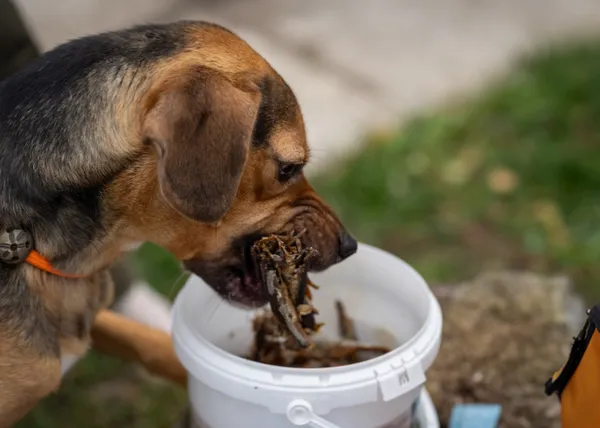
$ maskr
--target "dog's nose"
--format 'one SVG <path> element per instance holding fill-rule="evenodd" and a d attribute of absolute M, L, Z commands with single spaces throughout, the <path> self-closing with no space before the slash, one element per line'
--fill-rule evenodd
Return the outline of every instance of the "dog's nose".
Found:
<path fill-rule="evenodd" d="M 357 250 L 357 242 L 347 231 L 343 230 L 339 235 L 339 255 L 342 261 L 343 260 L 349 257 L 354 254 Z"/>

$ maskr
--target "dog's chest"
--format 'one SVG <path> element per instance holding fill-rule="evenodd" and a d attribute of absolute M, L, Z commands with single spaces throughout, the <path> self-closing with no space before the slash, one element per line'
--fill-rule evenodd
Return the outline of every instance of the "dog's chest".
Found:
<path fill-rule="evenodd" d="M 96 314 L 99 310 L 107 307 L 112 303 L 114 292 L 114 284 L 108 271 L 104 271 L 97 274 L 86 284 L 72 284 L 71 290 L 63 290 L 59 317 L 60 321 L 59 327 L 61 348 L 61 355 L 81 355 L 86 352 L 89 346 L 91 329 Z"/>

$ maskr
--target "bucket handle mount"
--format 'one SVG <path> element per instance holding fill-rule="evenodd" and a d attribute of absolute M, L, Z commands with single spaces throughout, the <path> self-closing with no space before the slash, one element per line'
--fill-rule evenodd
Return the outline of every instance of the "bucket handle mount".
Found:
<path fill-rule="evenodd" d="M 315 428 L 340 428 L 340 427 L 315 414 L 310 403 L 304 400 L 298 399 L 289 403 L 287 410 L 287 416 L 291 423 L 297 426 L 303 426 Z"/>

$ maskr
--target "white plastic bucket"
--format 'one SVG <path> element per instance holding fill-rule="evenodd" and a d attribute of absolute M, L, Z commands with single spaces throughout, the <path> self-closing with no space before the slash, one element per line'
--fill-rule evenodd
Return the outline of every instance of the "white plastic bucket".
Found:
<path fill-rule="evenodd" d="M 253 313 L 227 304 L 198 277 L 192 277 L 177 297 L 174 308 L 173 336 L 176 352 L 189 373 L 189 398 L 198 426 L 205 428 L 238 428 L 242 427 L 281 428 L 300 426 L 327 428 L 409 428 L 414 420 L 415 403 L 424 390 L 425 372 L 437 355 L 440 343 L 442 320 L 440 307 L 422 277 L 406 263 L 391 254 L 365 244 L 359 244 L 357 253 L 348 260 L 310 278 L 322 287 L 313 293 L 313 300 L 320 313 L 318 321 L 325 322 L 322 334 L 336 338 L 338 329 L 334 301 L 340 298 L 355 322 L 358 336 L 366 342 L 395 347 L 393 351 L 369 361 L 342 367 L 315 369 L 282 368 L 252 362 L 240 357 L 248 352 L 253 336 L 251 325 Z M 431 417 L 431 400 L 418 411 L 429 413 L 426 428 L 437 428 L 439 423 Z"/>

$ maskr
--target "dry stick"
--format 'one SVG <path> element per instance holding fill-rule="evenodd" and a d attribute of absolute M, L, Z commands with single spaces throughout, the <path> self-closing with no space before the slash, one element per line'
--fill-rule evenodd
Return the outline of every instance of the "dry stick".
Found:
<path fill-rule="evenodd" d="M 364 345 L 359 342 L 358 336 L 353 319 L 348 316 L 345 307 L 341 301 L 337 300 L 335 303 L 338 316 L 338 320 L 340 331 L 340 335 L 343 341 L 339 346 L 346 346 L 348 350 L 354 349 L 352 350 L 354 351 L 347 356 L 354 362 L 362 361 L 370 359 L 368 355 L 377 354 L 384 354 L 390 351 L 389 347 L 373 345 Z M 352 342 L 354 343 L 348 343 L 345 341 Z"/>
<path fill-rule="evenodd" d="M 344 306 L 342 302 L 336 299 L 335 305 L 338 316 L 338 320 L 341 338 L 353 341 L 358 341 L 358 339 L 355 328 L 353 320 L 349 317 L 348 317 Z"/>
<path fill-rule="evenodd" d="M 336 300 L 335 304 L 338 316 L 339 327 L 340 331 L 340 335 L 342 339 L 351 340 L 357 342 L 358 340 L 353 320 L 349 317 L 348 317 L 344 306 L 342 302 L 338 300 Z M 357 351 L 355 351 L 350 353 L 347 357 L 352 362 L 357 362 L 358 358 Z"/>
<path fill-rule="evenodd" d="M 170 380 L 182 386 L 187 386 L 187 373 L 177 357 L 172 344 L 171 336 L 167 333 L 132 320 L 108 310 L 101 310 L 97 315 L 91 332 L 92 340 L 92 348 L 104 354 L 139 363 L 152 373 L 156 375 Z"/>
<path fill-rule="evenodd" d="M 315 254 L 315 250 L 310 247 L 303 247 L 299 238 L 304 232 L 297 234 L 289 234 L 284 236 L 272 235 L 261 238 L 252 245 L 251 251 L 259 278 L 266 292 L 272 311 L 280 322 L 302 347 L 311 347 L 310 332 L 315 325 L 313 314 L 314 309 L 306 300 L 307 279 L 306 270 L 306 262 Z"/>

